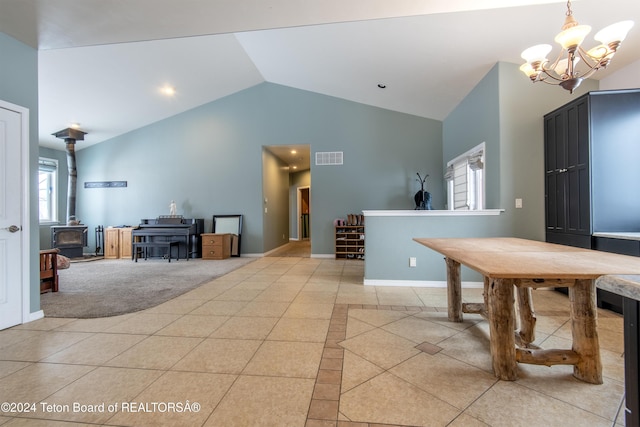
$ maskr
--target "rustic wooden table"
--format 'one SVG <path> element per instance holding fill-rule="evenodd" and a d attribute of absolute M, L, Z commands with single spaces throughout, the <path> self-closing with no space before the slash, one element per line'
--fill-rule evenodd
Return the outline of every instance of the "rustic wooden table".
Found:
<path fill-rule="evenodd" d="M 574 365 L 574 376 L 583 381 L 596 384 L 602 384 L 602 370 L 597 329 L 597 313 L 595 297 L 595 279 L 606 274 L 640 274 L 640 258 L 517 238 L 414 238 L 415 241 L 444 255 L 447 267 L 448 309 L 449 321 L 462 322 L 462 312 L 479 313 L 486 317 L 490 326 L 490 343 L 494 374 L 502 380 L 517 380 L 517 362 L 548 365 L 569 364 Z M 573 341 L 572 349 L 540 349 L 532 344 L 535 339 L 535 318 L 530 289 L 544 287 L 568 287 L 569 294 Z M 484 275 L 484 304 L 462 304 L 460 272 L 462 264 Z M 514 286 L 517 292 L 520 326 L 516 335 L 516 316 L 514 305 Z"/>

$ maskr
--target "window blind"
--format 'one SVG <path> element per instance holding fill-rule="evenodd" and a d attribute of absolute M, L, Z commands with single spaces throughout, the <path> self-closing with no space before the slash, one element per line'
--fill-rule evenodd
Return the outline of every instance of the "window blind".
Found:
<path fill-rule="evenodd" d="M 468 180 L 467 172 L 468 168 L 468 161 L 465 159 L 458 162 L 453 165 L 454 170 L 453 185 L 453 192 L 454 210 L 469 210 L 468 197 L 468 188 L 467 184 Z"/>
<path fill-rule="evenodd" d="M 479 146 L 448 162 L 444 177 L 447 182 L 448 192 L 448 201 L 449 209 L 458 210 L 463 210 L 482 209 L 484 204 L 483 186 L 484 152 L 484 143 Z"/>
<path fill-rule="evenodd" d="M 45 159 L 40 158 L 42 159 L 39 159 L 39 169 L 40 171 L 49 172 L 53 172 L 57 171 L 57 162 L 53 160 Z"/>

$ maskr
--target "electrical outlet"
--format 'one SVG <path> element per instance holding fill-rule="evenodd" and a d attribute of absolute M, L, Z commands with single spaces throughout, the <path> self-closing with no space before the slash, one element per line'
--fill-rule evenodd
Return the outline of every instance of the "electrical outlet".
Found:
<path fill-rule="evenodd" d="M 416 257 L 410 257 L 409 260 L 409 267 L 416 267 L 417 265 L 417 261 Z"/>

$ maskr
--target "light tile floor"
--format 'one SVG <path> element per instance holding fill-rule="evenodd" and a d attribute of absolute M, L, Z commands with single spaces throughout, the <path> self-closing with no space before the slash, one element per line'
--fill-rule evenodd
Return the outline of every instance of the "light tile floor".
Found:
<path fill-rule="evenodd" d="M 497 381 L 491 371 L 487 323 L 477 315 L 466 315 L 463 324 L 448 323 L 446 316 L 446 294 L 445 289 L 364 287 L 362 262 L 286 257 L 265 257 L 166 303 L 145 311 L 116 317 L 95 319 L 69 319 L 47 318 L 0 332 L 0 401 L 15 404 L 0 411 L 0 426 L 65 426 L 88 425 L 133 426 L 302 426 L 310 427 L 421 426 L 611 426 L 616 417 L 624 388 L 622 317 L 600 309 L 598 326 L 604 370 L 604 385 L 585 384 L 571 377 L 572 367 L 520 365 L 520 378 L 515 382 Z M 533 293 L 538 320 L 536 344 L 554 348 L 571 348 L 571 334 L 567 296 L 539 289 Z M 481 290 L 465 289 L 462 295 L 467 302 L 482 302 Z M 624 416 L 620 413 L 617 423 L 623 426 Z"/>

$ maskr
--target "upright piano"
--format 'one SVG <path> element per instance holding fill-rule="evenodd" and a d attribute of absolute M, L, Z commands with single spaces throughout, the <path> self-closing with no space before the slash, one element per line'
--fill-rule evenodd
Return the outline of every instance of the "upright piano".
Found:
<path fill-rule="evenodd" d="M 170 215 L 168 216 L 160 216 L 154 219 L 142 219 L 138 227 L 132 229 L 132 242 L 139 241 L 159 242 L 162 241 L 179 241 L 178 247 L 173 249 L 180 251 L 177 254 L 173 253 L 171 257 L 178 258 L 201 258 L 201 239 L 200 235 L 204 232 L 204 219 L 190 219 L 177 215 Z M 162 256 L 160 248 L 151 248 L 149 256 Z M 157 253 L 152 252 L 156 249 Z"/>

